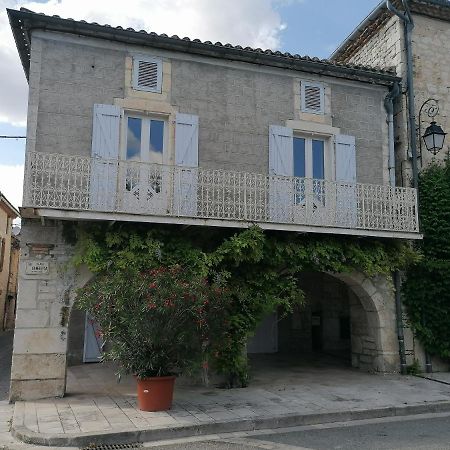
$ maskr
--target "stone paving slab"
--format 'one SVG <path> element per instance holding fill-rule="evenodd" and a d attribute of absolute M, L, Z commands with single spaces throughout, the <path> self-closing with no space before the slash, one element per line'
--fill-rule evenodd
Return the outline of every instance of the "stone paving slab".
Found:
<path fill-rule="evenodd" d="M 450 386 L 416 377 L 395 375 L 373 375 L 339 366 L 302 366 L 279 364 L 275 358 L 263 367 L 254 367 L 254 375 L 251 385 L 244 389 L 223 390 L 213 387 L 189 386 L 180 381 L 176 388 L 174 405 L 170 411 L 153 413 L 140 411 L 137 407 L 134 378 L 128 376 L 118 385 L 113 377 L 114 367 L 100 364 L 77 366 L 69 369 L 68 384 L 68 394 L 65 398 L 16 403 L 13 424 L 13 435 L 27 442 L 40 445 L 69 446 L 80 446 L 95 442 L 140 442 L 187 436 L 292 426 L 340 421 L 422 413 L 450 411 Z"/>

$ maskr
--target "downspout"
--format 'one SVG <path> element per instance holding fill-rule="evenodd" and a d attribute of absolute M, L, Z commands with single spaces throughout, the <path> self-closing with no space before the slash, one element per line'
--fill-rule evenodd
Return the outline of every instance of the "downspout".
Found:
<path fill-rule="evenodd" d="M 396 184 L 395 181 L 395 164 L 394 141 L 394 123 L 393 119 L 394 113 L 394 101 L 401 93 L 400 84 L 396 82 L 385 98 L 384 105 L 387 113 L 388 135 L 389 157 L 388 161 L 390 186 L 394 188 Z M 401 288 L 401 277 L 400 273 L 397 269 L 393 274 L 393 278 L 395 293 L 396 322 L 397 326 L 397 335 L 399 347 L 400 365 L 400 370 L 401 374 L 406 374 L 407 372 L 404 333 L 402 311 L 401 296 L 400 292 Z"/>
<path fill-rule="evenodd" d="M 416 129 L 415 116 L 415 98 L 413 78 L 412 34 L 414 27 L 414 22 L 408 4 L 408 0 L 402 0 L 402 2 L 405 12 L 398 11 L 392 4 L 390 0 L 386 0 L 386 6 L 389 11 L 396 15 L 402 20 L 404 27 L 404 32 L 406 55 L 407 74 L 406 78 L 407 88 L 409 128 L 409 142 L 412 160 L 413 187 L 418 190 L 418 177 L 417 154 Z M 426 372 L 431 374 L 432 368 L 431 357 L 429 353 L 425 350 L 426 368 Z M 400 310 L 398 310 L 397 301 L 397 296 L 399 296 L 400 284 L 400 276 L 398 273 L 398 280 L 396 280 L 396 303 L 397 315 L 401 310 L 401 303 L 399 304 Z M 397 322 L 400 320 L 397 316 Z M 403 334 L 403 326 L 401 331 Z M 403 348 L 404 350 L 404 341 Z"/>
<path fill-rule="evenodd" d="M 390 0 L 386 0 L 386 5 L 387 9 L 399 17 L 403 21 L 405 41 L 407 73 L 406 80 L 407 87 L 408 105 L 409 131 L 409 144 L 411 152 L 412 161 L 413 183 L 413 187 L 417 189 L 418 185 L 417 149 L 416 136 L 415 111 L 415 99 L 413 79 L 413 68 L 412 45 L 412 31 L 414 27 L 413 19 L 409 9 L 408 2 L 407 0 L 402 0 L 402 2 L 405 12 L 398 11 L 392 4 Z"/>
<path fill-rule="evenodd" d="M 395 178 L 395 163 L 394 140 L 394 102 L 395 98 L 399 96 L 401 92 L 400 88 L 399 83 L 395 82 L 391 89 L 385 98 L 384 105 L 387 113 L 388 135 L 389 156 L 388 161 L 388 165 L 390 186 L 395 187 L 396 183 Z"/>

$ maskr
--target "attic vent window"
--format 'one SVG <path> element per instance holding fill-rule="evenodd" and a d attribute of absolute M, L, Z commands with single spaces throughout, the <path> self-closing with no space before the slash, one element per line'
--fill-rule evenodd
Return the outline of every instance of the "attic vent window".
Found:
<path fill-rule="evenodd" d="M 301 108 L 302 112 L 318 114 L 324 114 L 324 87 L 321 83 L 305 82 L 301 82 Z"/>
<path fill-rule="evenodd" d="M 137 90 L 160 93 L 161 92 L 162 76 L 162 60 L 156 57 L 138 56 L 133 57 L 133 88 Z"/>

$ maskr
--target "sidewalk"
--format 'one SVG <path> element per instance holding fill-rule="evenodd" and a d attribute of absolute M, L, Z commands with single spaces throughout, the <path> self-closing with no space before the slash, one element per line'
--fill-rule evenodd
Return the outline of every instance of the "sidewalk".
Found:
<path fill-rule="evenodd" d="M 372 375 L 337 365 L 331 366 L 312 361 L 303 364 L 296 364 L 274 356 L 253 364 L 254 377 L 249 388 L 228 390 L 183 385 L 178 382 L 173 409 L 166 412 L 150 413 L 137 410 L 134 378 L 128 377 L 116 384 L 113 366 L 97 364 L 69 367 L 68 394 L 65 398 L 16 403 L 12 431 L 15 437 L 29 443 L 40 445 L 67 446 L 84 446 L 91 443 L 127 443 L 171 439 L 179 437 L 292 426 L 430 412 L 450 411 L 450 386 L 415 377 L 395 375 Z"/>

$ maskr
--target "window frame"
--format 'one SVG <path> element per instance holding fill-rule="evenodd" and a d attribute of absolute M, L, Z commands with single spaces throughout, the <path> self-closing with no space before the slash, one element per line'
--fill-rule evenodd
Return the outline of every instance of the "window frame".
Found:
<path fill-rule="evenodd" d="M 300 138 L 305 139 L 305 177 L 303 178 L 313 179 L 312 174 L 313 168 L 312 164 L 313 160 L 312 143 L 313 140 L 319 140 L 324 142 L 324 181 L 330 181 L 334 180 L 334 169 L 333 171 L 334 158 L 332 148 L 333 148 L 332 141 L 333 141 L 332 136 L 320 134 L 303 132 L 294 130 L 293 136 L 293 140 L 296 138 Z M 292 149 L 294 152 L 294 143 Z"/>
<path fill-rule="evenodd" d="M 132 55 L 132 87 L 134 90 L 155 93 L 162 93 L 162 58 L 156 56 L 137 54 Z M 139 63 L 140 61 L 152 63 L 157 63 L 157 83 L 156 88 L 141 86 L 138 83 Z"/>
<path fill-rule="evenodd" d="M 142 111 L 125 110 L 122 115 L 122 126 L 120 152 L 120 159 L 126 162 L 130 162 L 134 161 L 138 162 L 142 162 L 150 164 L 160 164 L 158 163 L 153 163 L 148 159 L 149 154 L 148 149 L 143 156 L 142 148 L 143 149 L 150 144 L 150 137 L 149 133 L 145 133 L 145 139 L 142 139 L 143 133 L 141 131 L 141 155 L 140 159 L 132 160 L 134 159 L 127 159 L 128 122 L 128 118 L 138 118 L 148 123 L 144 127 L 141 123 L 141 130 L 145 130 L 150 131 L 150 120 L 156 120 L 164 122 L 163 131 L 163 138 L 162 165 L 168 165 L 170 158 L 168 150 L 169 119 L 166 114 L 150 113 L 146 113 Z"/>
<path fill-rule="evenodd" d="M 300 80 L 300 108 L 302 112 L 310 114 L 323 115 L 325 114 L 325 104 L 324 106 L 325 98 L 325 87 L 323 83 L 314 81 Z M 306 87 L 315 87 L 320 89 L 320 110 L 316 110 L 312 109 L 306 107 L 305 96 L 305 91 Z"/>

